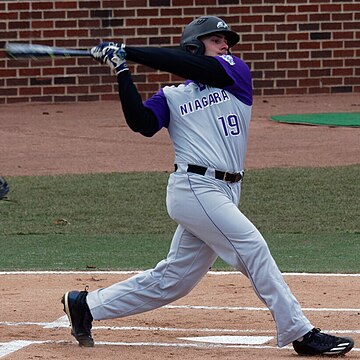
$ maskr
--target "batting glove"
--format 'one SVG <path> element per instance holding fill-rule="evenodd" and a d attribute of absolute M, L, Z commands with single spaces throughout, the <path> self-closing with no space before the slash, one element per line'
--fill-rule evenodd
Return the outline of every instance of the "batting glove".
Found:
<path fill-rule="evenodd" d="M 110 66 L 116 75 L 124 71 L 129 70 L 127 66 L 125 58 L 126 56 L 125 48 L 125 44 L 119 44 L 112 42 L 104 42 L 93 48 L 92 47 L 91 52 L 93 58 L 103 64 L 106 63 Z"/>

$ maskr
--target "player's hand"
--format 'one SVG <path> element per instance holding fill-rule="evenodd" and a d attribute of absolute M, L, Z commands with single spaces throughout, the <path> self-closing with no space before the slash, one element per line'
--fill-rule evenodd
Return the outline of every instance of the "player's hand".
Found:
<path fill-rule="evenodd" d="M 104 42 L 93 48 L 92 47 L 91 52 L 93 58 L 101 63 L 107 63 L 113 70 L 116 75 L 124 71 L 129 70 L 126 63 L 125 56 L 126 58 L 125 46 L 124 44 L 120 44 L 112 42 Z"/>

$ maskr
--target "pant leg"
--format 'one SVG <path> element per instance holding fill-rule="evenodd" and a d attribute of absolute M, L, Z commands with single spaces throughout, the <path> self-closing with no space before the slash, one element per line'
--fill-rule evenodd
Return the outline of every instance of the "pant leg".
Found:
<path fill-rule="evenodd" d="M 179 298 L 189 293 L 207 272 L 214 262 L 217 257 L 213 250 L 203 242 L 190 233 L 181 226 L 178 226 L 172 241 L 168 256 L 165 260 L 159 262 L 154 269 L 148 270 L 138 274 L 128 279 L 105 288 L 90 292 L 87 297 L 87 302 L 94 319 L 98 320 L 123 317 L 136 314 L 155 309 L 174 301 Z"/>
<path fill-rule="evenodd" d="M 252 283 L 254 291 L 270 310 L 276 323 L 278 335 L 278 346 L 284 346 L 297 339 L 313 328 L 313 327 L 303 313 L 298 302 L 285 282 L 275 262 L 263 237 L 256 228 L 238 208 L 236 200 L 239 189 L 223 182 L 197 175 L 177 174 L 172 174 L 168 202 L 168 210 L 171 217 L 196 236 L 201 239 L 225 261 L 246 275 Z"/>

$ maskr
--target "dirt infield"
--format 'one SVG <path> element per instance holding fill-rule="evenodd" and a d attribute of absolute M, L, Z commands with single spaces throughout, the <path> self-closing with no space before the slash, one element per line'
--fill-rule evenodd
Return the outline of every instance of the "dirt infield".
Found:
<path fill-rule="evenodd" d="M 117 359 L 121 358 L 138 359 L 225 359 L 289 359 L 296 358 L 291 348 L 277 349 L 274 323 L 270 314 L 256 297 L 245 277 L 237 274 L 208 274 L 191 294 L 168 307 L 128 318 L 94 323 L 94 336 L 97 344 L 94 349 L 80 349 L 71 336 L 61 308 L 60 297 L 68 289 L 82 289 L 88 285 L 91 290 L 121 280 L 131 274 L 90 273 L 46 274 L 16 274 L 0 273 L 1 316 L 0 321 L 0 358 L 13 359 Z M 1 107 L 0 150 L 2 176 L 135 171 L 172 171 L 173 153 L 166 131 L 162 131 L 150 140 L 132 132 L 125 126 L 119 103 L 104 103 L 14 105 Z M 360 99 L 358 94 L 314 97 L 256 98 L 251 126 L 246 168 L 305 166 L 335 166 L 359 163 L 359 129 L 279 124 L 268 120 L 269 116 L 292 113 L 359 111 Z M 360 343 L 360 307 L 360 276 L 310 276 L 293 274 L 284 276 L 312 322 L 323 329 L 351 336 Z M 350 359 L 359 358 L 359 348 L 356 344 L 356 349 L 346 356 Z"/>
<path fill-rule="evenodd" d="M 70 335 L 67 321 L 65 321 L 59 301 L 64 289 L 73 288 L 80 289 L 87 285 L 92 289 L 109 285 L 127 277 L 132 274 L 82 273 L 80 274 L 64 274 L 0 275 L 2 304 L 2 318 L 0 324 L 1 343 L 14 345 L 17 340 L 27 340 L 31 344 L 7 355 L 7 359 L 86 359 L 91 358 L 104 360 L 121 358 L 136 359 L 177 359 L 185 357 L 202 360 L 219 359 L 270 359 L 293 358 L 294 353 L 290 347 L 280 349 L 276 348 L 276 337 L 274 325 L 271 315 L 255 295 L 246 277 L 237 274 L 207 275 L 199 285 L 191 294 L 167 307 L 143 314 L 122 319 L 94 322 L 94 337 L 97 344 L 94 349 L 80 349 Z M 360 341 L 359 326 L 360 310 L 358 301 L 360 285 L 360 276 L 324 276 L 285 275 L 286 280 L 301 301 L 305 313 L 314 324 L 321 325 L 322 329 L 350 335 Z M 355 351 L 348 355 L 349 359 L 358 358 L 359 352 Z M 190 338 L 208 337 L 200 342 Z M 213 336 L 221 337 L 220 339 L 208 338 Z"/>
<path fill-rule="evenodd" d="M 51 105 L 46 104 L 2 106 L 0 114 L 0 133 L 1 175 L 36 175 L 73 173 L 143 171 L 172 171 L 174 158 L 173 152 L 166 129 L 149 139 L 133 132 L 125 125 L 119 103 L 115 102 L 98 103 L 57 104 Z M 253 117 L 250 128 L 246 167 L 253 168 L 295 166 L 334 166 L 359 163 L 359 129 L 338 127 L 334 128 L 328 127 L 280 124 L 268 120 L 271 115 L 295 113 L 328 112 L 357 112 L 360 108 L 360 94 L 307 97 L 289 97 L 255 98 Z"/>

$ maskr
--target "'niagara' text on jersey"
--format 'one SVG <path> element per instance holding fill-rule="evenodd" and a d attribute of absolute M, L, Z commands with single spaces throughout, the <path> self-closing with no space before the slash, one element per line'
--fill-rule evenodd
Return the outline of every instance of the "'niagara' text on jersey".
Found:
<path fill-rule="evenodd" d="M 195 99 L 192 101 L 187 102 L 180 105 L 179 108 L 181 116 L 185 116 L 186 115 L 203 109 L 213 105 L 216 104 L 230 100 L 229 96 L 225 90 L 221 89 L 222 90 L 212 92 L 200 98 Z"/>

